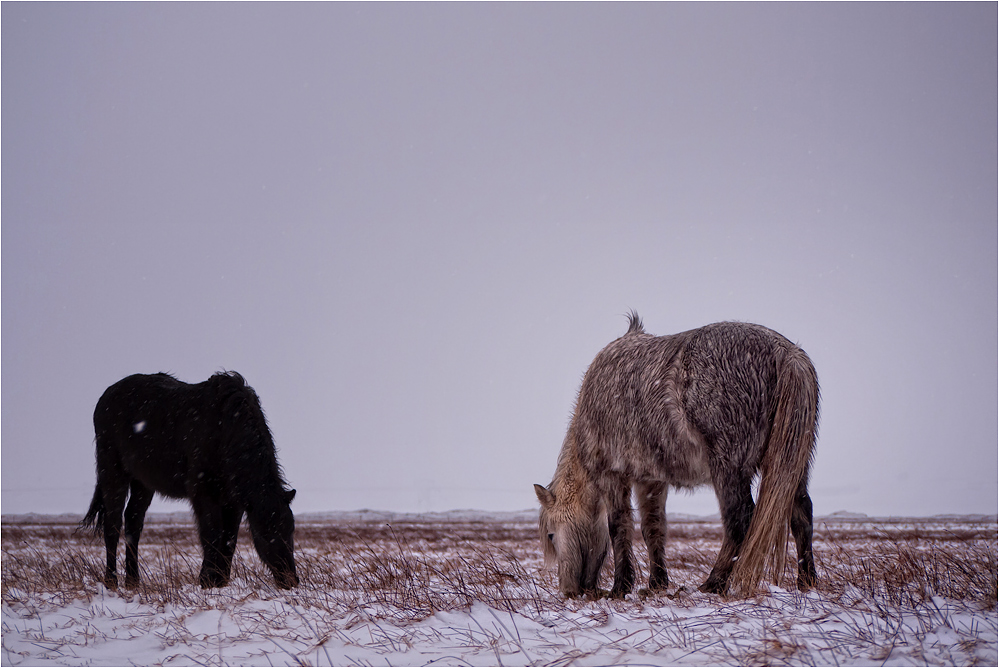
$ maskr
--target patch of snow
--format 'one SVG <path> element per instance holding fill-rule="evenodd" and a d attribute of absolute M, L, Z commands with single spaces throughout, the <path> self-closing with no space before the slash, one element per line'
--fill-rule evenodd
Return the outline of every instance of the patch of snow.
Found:
<path fill-rule="evenodd" d="M 537 615 L 527 608 L 512 613 L 476 601 L 466 610 L 439 612 L 420 622 L 405 624 L 381 618 L 378 604 L 354 609 L 319 608 L 296 605 L 294 593 L 265 599 L 245 599 L 218 609 L 198 610 L 160 609 L 105 590 L 90 602 L 76 601 L 62 608 L 3 607 L 4 663 L 8 665 L 55 663 L 66 665 L 157 664 L 318 665 L 473 665 L 626 664 L 689 665 L 740 662 L 748 658 L 761 662 L 933 664 L 996 663 L 996 616 L 975 614 L 943 600 L 938 625 L 923 629 L 914 617 L 903 612 L 884 620 L 877 612 L 838 610 L 830 614 L 825 600 L 772 590 L 766 598 L 720 605 L 661 605 L 600 601 Z"/>
<path fill-rule="evenodd" d="M 547 599 L 540 604 L 510 602 L 510 608 L 475 600 L 465 607 L 435 612 L 418 621 L 409 621 L 393 603 L 374 595 L 355 603 L 305 579 L 299 589 L 281 593 L 258 581 L 236 580 L 226 589 L 202 591 L 195 583 L 177 585 L 195 605 L 156 604 L 134 593 L 94 586 L 88 600 L 67 601 L 6 580 L 2 609 L 3 665 L 487 665 L 666 665 L 771 664 L 997 665 L 997 612 L 934 594 L 916 606 L 888 605 L 851 584 L 839 596 L 819 589 L 803 593 L 764 583 L 760 595 L 748 600 L 725 599 L 696 591 L 696 583 L 645 599 L 633 593 L 625 601 Z M 350 522 L 434 523 L 491 521 L 536 523 L 537 510 L 509 513 L 462 512 L 418 514 L 365 511 L 297 516 L 298 523 Z M 159 521 L 191 523 L 190 512 L 160 516 Z M 45 525 L 44 517 L 21 517 L 22 526 Z M 942 523 L 939 519 L 909 518 L 912 524 Z M 441 551 L 439 542 L 419 549 Z M 64 520 L 75 523 L 79 516 L 66 516 Z M 840 517 L 853 527 L 855 519 Z"/>

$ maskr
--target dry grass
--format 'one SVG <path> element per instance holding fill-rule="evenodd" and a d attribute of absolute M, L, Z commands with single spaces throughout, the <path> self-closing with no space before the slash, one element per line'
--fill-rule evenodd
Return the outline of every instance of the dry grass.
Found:
<path fill-rule="evenodd" d="M 337 526 L 304 517 L 296 529 L 296 557 L 303 586 L 299 589 L 310 597 L 335 597 L 355 605 L 384 604 L 410 613 L 417 620 L 439 611 L 465 609 L 476 600 L 504 610 L 516 610 L 527 604 L 543 607 L 562 604 L 552 572 L 543 571 L 535 524 L 527 522 L 408 520 L 392 522 L 369 521 Z M 823 519 L 816 522 L 815 551 L 820 573 L 820 591 L 837 598 L 861 596 L 890 605 L 918 606 L 935 596 L 976 603 L 984 610 L 997 609 L 997 537 L 995 520 L 914 520 L 884 521 Z M 2 524 L 2 599 L 7 604 L 13 586 L 18 595 L 43 594 L 52 601 L 70 601 L 95 594 L 103 572 L 103 551 L 100 539 L 77 530 L 71 520 L 31 523 L 13 519 Z M 202 557 L 191 522 L 159 522 L 149 521 L 139 550 L 144 583 L 130 592 L 156 604 L 188 603 Z M 671 521 L 666 555 L 671 581 L 670 596 L 694 590 L 707 576 L 721 543 L 721 527 L 717 521 Z M 273 588 L 270 575 L 257 559 L 245 528 L 241 529 L 233 580 L 268 591 Z M 638 563 L 644 568 L 646 557 L 640 541 L 636 546 Z M 610 567 L 606 567 L 601 585 L 610 586 Z M 792 588 L 790 571 L 781 585 Z"/>
<path fill-rule="evenodd" d="M 712 624 L 721 626 L 725 615 L 761 615 L 763 635 L 744 642 L 731 641 L 716 647 L 718 661 L 752 664 L 829 663 L 838 659 L 810 654 L 806 643 L 779 622 L 764 595 L 756 599 L 757 608 L 695 591 L 710 571 L 721 541 L 721 524 L 711 521 L 671 521 L 667 546 L 667 564 L 672 582 L 668 593 L 622 601 L 566 601 L 559 595 L 554 574 L 543 570 L 535 523 L 524 521 L 483 521 L 427 519 L 415 516 L 393 521 L 356 521 L 338 524 L 301 517 L 296 530 L 296 560 L 303 585 L 289 594 L 280 593 L 254 553 L 245 530 L 241 531 L 231 586 L 221 590 L 202 590 L 196 585 L 201 553 L 192 523 L 149 520 L 140 548 L 143 583 L 126 594 L 157 609 L 226 610 L 246 600 L 287 600 L 310 628 L 308 647 L 314 652 L 353 624 L 407 625 L 440 612 L 467 610 L 476 602 L 538 620 L 564 620 L 566 611 L 585 614 L 587 629 L 596 629 L 614 612 L 649 615 L 650 648 L 702 647 Z M 994 614 L 997 603 L 996 518 L 880 521 L 826 518 L 815 523 L 815 549 L 822 601 L 871 616 L 848 631 L 849 642 L 879 643 L 906 624 L 916 624 L 927 633 L 940 625 L 939 601 L 959 601 L 968 608 Z M 65 605 L 75 600 L 89 600 L 102 591 L 103 547 L 93 535 L 77 532 L 71 520 L 5 519 L 2 525 L 2 601 L 5 606 Z M 695 625 L 666 624 L 672 611 L 686 607 L 716 609 L 716 621 L 705 621 L 704 634 Z M 383 635 L 386 651 L 404 651 L 414 638 Z M 791 592 L 781 606 L 805 606 L 804 598 Z M 586 651 L 564 654 L 565 663 L 585 659 Z M 260 623 L 285 628 L 289 623 L 276 616 Z M 645 566 L 644 547 L 636 544 L 638 563 Z M 528 654 L 511 633 L 512 650 Z M 606 569 L 602 586 L 610 587 L 610 568 Z M 790 572 L 782 586 L 792 587 Z"/>

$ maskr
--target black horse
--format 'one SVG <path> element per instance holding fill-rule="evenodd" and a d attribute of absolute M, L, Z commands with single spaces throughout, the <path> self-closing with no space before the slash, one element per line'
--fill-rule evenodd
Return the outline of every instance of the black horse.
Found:
<path fill-rule="evenodd" d="M 98 401 L 95 411 L 97 485 L 91 505 L 81 525 L 104 535 L 107 554 L 105 581 L 109 587 L 117 587 L 116 556 L 124 512 L 125 584 L 132 587 L 139 582 L 138 545 L 146 512 L 155 492 L 168 497 L 190 499 L 196 518 L 204 555 L 199 581 L 203 588 L 224 586 L 229 582 L 239 526 L 245 512 L 257 553 L 273 574 L 278 587 L 291 588 L 298 584 L 293 553 L 294 518 L 290 505 L 296 490 L 287 488 L 276 457 L 273 441 L 257 396 L 237 372 L 217 373 L 203 383 L 187 384 L 167 374 L 132 375 L 110 386 Z"/>

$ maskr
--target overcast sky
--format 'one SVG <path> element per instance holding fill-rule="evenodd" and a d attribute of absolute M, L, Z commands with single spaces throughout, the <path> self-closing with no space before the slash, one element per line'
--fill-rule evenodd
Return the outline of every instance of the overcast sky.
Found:
<path fill-rule="evenodd" d="M 811 489 L 818 515 L 843 510 L 883 515 L 997 512 L 997 4 L 186 4 L 2 3 L 2 512 L 85 512 L 95 484 L 92 409 L 105 388 L 128 374 L 167 371 L 195 383 L 222 369 L 239 370 L 261 396 L 299 511 L 369 508 L 406 511 L 535 508 L 532 484 L 550 481 L 582 374 L 600 349 L 627 329 L 626 311 L 636 308 L 651 333 L 670 334 L 722 320 L 758 321 L 799 343 L 813 359 L 822 387 L 822 417 Z M 671 512 L 717 512 L 711 491 L 670 497 Z"/>

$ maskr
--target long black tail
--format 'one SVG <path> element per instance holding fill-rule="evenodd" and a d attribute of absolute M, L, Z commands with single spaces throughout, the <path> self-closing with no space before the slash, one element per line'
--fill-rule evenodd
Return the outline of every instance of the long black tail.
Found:
<path fill-rule="evenodd" d="M 95 492 L 88 511 L 80 523 L 79 528 L 82 529 L 92 528 L 93 532 L 98 535 L 103 534 L 106 512 L 102 493 L 99 483 L 96 487 Z"/>

